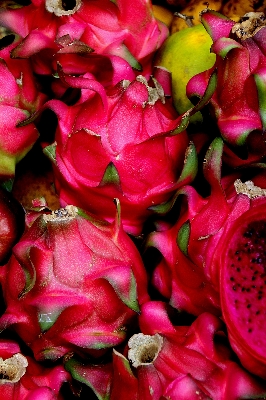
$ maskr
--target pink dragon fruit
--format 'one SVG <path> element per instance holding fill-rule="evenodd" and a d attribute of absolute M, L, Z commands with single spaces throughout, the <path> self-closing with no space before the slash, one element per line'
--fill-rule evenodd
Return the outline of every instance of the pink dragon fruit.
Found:
<path fill-rule="evenodd" d="M 122 400 L 126 398 L 130 400 L 166 400 L 209 399 L 221 400 L 247 398 L 262 398 L 266 393 L 266 384 L 248 373 L 232 359 L 233 354 L 227 343 L 222 320 L 209 313 L 204 313 L 195 320 L 191 326 L 173 326 L 167 314 L 166 303 L 153 301 L 143 304 L 139 318 L 141 333 L 134 334 L 128 341 L 128 345 L 122 353 L 113 349 L 113 362 L 108 364 L 95 366 L 72 358 L 66 362 L 65 366 L 76 379 L 88 385 L 94 389 L 98 399 Z"/>
<path fill-rule="evenodd" d="M 266 224 L 265 210 L 266 200 L 266 189 L 261 189 L 248 184 L 247 196 L 254 196 L 253 207 L 249 209 L 237 218 L 226 231 L 226 236 L 223 237 L 217 248 L 216 268 L 220 269 L 220 285 L 221 303 L 223 318 L 227 326 L 230 341 L 232 346 L 244 367 L 253 373 L 266 379 L 265 334 L 265 287 L 266 277 L 264 260 L 265 256 Z M 264 197 L 260 197 L 259 191 L 263 192 Z"/>
<path fill-rule="evenodd" d="M 69 52 L 81 51 L 86 53 L 92 50 L 99 54 L 114 55 L 127 59 L 133 67 L 146 73 L 150 74 L 150 62 L 154 53 L 168 36 L 168 28 L 162 23 L 155 19 L 152 12 L 152 6 L 150 0 L 140 0 L 133 2 L 101 0 L 94 0 L 90 1 L 78 0 L 69 4 L 53 0 L 33 0 L 30 5 L 14 9 L 1 9 L 0 16 L 0 24 L 21 36 L 22 40 L 12 53 L 12 57 L 26 58 L 32 56 L 35 64 L 35 72 L 43 74 L 51 74 L 52 70 L 53 55 L 63 47 L 59 44 L 67 39 Z"/>
<path fill-rule="evenodd" d="M 228 240 L 227 231 L 233 222 L 248 210 L 255 210 L 257 206 L 257 200 L 249 195 L 249 183 L 243 183 L 239 178 L 239 173 L 221 180 L 221 163 L 223 151 L 223 142 L 221 138 L 216 138 L 211 145 L 205 157 L 204 170 L 204 175 L 211 188 L 211 194 L 206 197 L 202 197 L 193 186 L 185 186 L 178 191 L 173 201 L 182 195 L 180 215 L 176 223 L 170 226 L 157 222 L 157 231 L 150 234 L 147 239 L 147 249 L 152 248 L 158 249 L 162 255 L 162 259 L 155 268 L 152 278 L 153 285 L 164 297 L 170 300 L 170 304 L 175 308 L 197 315 L 207 310 L 217 315 L 221 315 L 220 293 L 220 268 L 216 259 L 221 255 L 218 249 L 220 240 Z M 264 196 L 264 189 L 260 189 L 257 185 L 261 185 L 266 189 L 265 173 L 262 173 L 250 184 L 257 196 Z M 266 204 L 265 196 L 260 200 Z M 169 203 L 169 207 L 173 204 Z"/>
<path fill-rule="evenodd" d="M 16 45 L 16 43 L 12 43 L 7 46 L 4 45 L 15 38 L 11 35 L 5 39 L 0 51 L 0 113 L 1 117 L 0 134 L 0 180 L 3 181 L 14 178 L 16 165 L 28 152 L 37 140 L 39 136 L 37 129 L 34 123 L 30 121 L 31 116 L 35 114 L 45 102 L 46 96 L 38 91 L 36 83 L 29 60 L 14 60 L 10 58 L 10 52 Z M 22 124 L 27 119 L 29 120 L 27 124 Z M 0 47 L 2 42 L 0 40 Z"/>
<path fill-rule="evenodd" d="M 226 143 L 224 151 L 224 160 L 233 167 L 260 161 L 266 155 L 265 136 L 265 126 L 266 122 L 265 113 L 266 55 L 265 39 L 266 35 L 266 25 L 264 13 L 258 13 L 252 12 L 247 14 L 237 23 L 214 11 L 207 9 L 201 13 L 201 21 L 213 40 L 212 50 L 216 55 L 216 62 L 213 68 L 195 76 L 190 80 L 187 86 L 187 93 L 188 97 L 201 96 L 208 84 L 208 76 L 217 69 L 217 87 L 210 101 L 211 108 L 221 134 Z"/>
<path fill-rule="evenodd" d="M 123 226 L 126 231 L 135 235 L 139 235 L 146 220 L 153 212 L 148 208 L 168 200 L 179 187 L 193 180 L 197 170 L 197 159 L 194 145 L 188 141 L 188 137 L 184 127 L 188 123 L 189 113 L 182 117 L 177 115 L 170 100 L 164 95 L 169 93 L 170 75 L 166 70 L 156 68 L 150 83 L 141 75 L 131 82 L 124 80 L 114 87 L 105 91 L 102 85 L 92 79 L 65 77 L 65 81 L 73 87 L 83 87 L 80 101 L 73 106 L 67 106 L 59 100 L 52 100 L 46 104 L 58 115 L 59 124 L 55 137 L 55 143 L 45 149 L 45 153 L 54 161 L 56 187 L 59 194 L 61 205 L 72 204 L 94 213 L 109 221 L 113 221 L 114 209 L 113 199 L 118 197 L 121 203 Z"/>
<path fill-rule="evenodd" d="M 71 380 L 70 376 L 63 367 L 59 365 L 48 368 L 36 362 L 33 358 L 22 354 L 19 346 L 14 340 L 0 339 L 0 389 L 2 398 L 6 400 L 63 400 L 63 397 L 60 392 L 63 383 Z"/>
<path fill-rule="evenodd" d="M 2 329 L 10 327 L 16 331 L 26 344 L 30 346 L 37 360 L 50 359 L 54 360 L 72 351 L 99 356 L 109 348 L 122 342 L 126 336 L 127 328 L 135 321 L 140 305 L 149 298 L 146 289 L 146 275 L 140 255 L 134 244 L 121 227 L 119 212 L 113 225 L 96 219 L 73 206 L 68 206 L 50 213 L 42 213 L 36 218 L 13 249 L 13 254 L 8 264 L 1 269 L 1 283 L 7 309 L 0 319 L 0 325 Z"/>

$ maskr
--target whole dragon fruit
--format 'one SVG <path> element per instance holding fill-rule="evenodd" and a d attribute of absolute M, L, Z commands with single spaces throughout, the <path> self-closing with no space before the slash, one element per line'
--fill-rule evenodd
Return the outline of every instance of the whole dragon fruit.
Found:
<path fill-rule="evenodd" d="M 224 150 L 224 160 L 232 166 L 248 164 L 262 160 L 266 156 L 265 133 L 266 120 L 265 113 L 266 62 L 266 49 L 265 45 L 266 31 L 266 18 L 263 12 L 251 12 L 244 15 L 237 23 L 214 11 L 207 9 L 201 13 L 201 21 L 213 40 L 211 51 L 216 54 L 216 62 L 213 68 L 195 76 L 188 82 L 186 94 L 190 97 L 202 95 L 206 89 L 209 76 L 213 71 L 217 70 L 217 86 L 210 101 L 212 111 L 222 137 L 226 143 Z"/>
<path fill-rule="evenodd" d="M 133 324 L 139 310 L 139 305 L 149 298 L 146 289 L 146 275 L 140 255 L 132 241 L 122 229 L 118 211 L 116 220 L 112 225 L 96 219 L 73 206 L 47 213 L 38 213 L 27 230 L 14 248 L 10 260 L 1 270 L 1 281 L 6 310 L 0 319 L 1 330 L 9 327 L 15 330 L 24 341 L 32 349 L 37 360 L 51 359 L 55 360 L 71 351 L 85 353 L 99 356 L 107 349 L 122 342 L 126 336 L 128 327 Z"/>
<path fill-rule="evenodd" d="M 172 400 L 189 399 L 220 400 L 248 398 L 263 398 L 266 393 L 266 384 L 251 375 L 233 360 L 233 353 L 228 346 L 224 330 L 224 325 L 220 319 L 209 313 L 203 313 L 189 326 L 174 326 L 169 319 L 165 302 L 151 301 L 142 305 L 139 319 L 141 332 L 132 336 L 123 352 L 113 349 L 113 362 L 108 364 L 94 366 L 87 363 L 82 363 L 74 358 L 68 360 L 65 366 L 76 379 L 86 384 L 94 389 L 98 399 L 120 400 L 127 398 L 131 400 Z"/>
<path fill-rule="evenodd" d="M 81 98 L 74 106 L 69 106 L 58 100 L 52 100 L 46 104 L 58 115 L 59 124 L 55 136 L 55 142 L 44 150 L 54 163 L 56 186 L 60 199 L 61 205 L 72 204 L 94 213 L 107 220 L 113 220 L 114 210 L 113 198 L 119 198 L 121 205 L 123 226 L 126 231 L 135 235 L 139 235 L 146 220 L 153 212 L 150 208 L 169 199 L 179 187 L 192 181 L 197 171 L 197 159 L 194 145 L 188 141 L 188 136 L 182 125 L 190 115 L 179 117 L 174 109 L 171 100 L 164 94 L 170 94 L 170 74 L 164 69 L 156 68 L 149 83 L 141 74 L 132 82 L 125 80 L 106 91 L 96 80 L 65 76 L 65 80 L 71 87 L 83 87 Z"/>
<path fill-rule="evenodd" d="M 14 178 L 16 165 L 28 152 L 40 136 L 35 125 L 30 119 L 40 108 L 47 99 L 45 95 L 38 90 L 36 80 L 33 74 L 30 60 L 16 60 L 10 58 L 10 53 L 15 46 L 14 35 L 9 35 L 8 38 L 2 39 L 3 43 L 0 40 L 0 117 L 0 179 L 2 182 Z M 4 46 L 11 41 L 12 43 L 6 46 Z M 27 119 L 28 123 L 24 123 Z"/>
<path fill-rule="evenodd" d="M 63 400 L 63 397 L 60 392 L 63 383 L 71 380 L 69 373 L 61 366 L 59 365 L 48 368 L 35 361 L 32 357 L 23 355 L 17 342 L 11 340 L 0 338 L 0 389 L 2 398 L 9 400 L 35 400 L 39 399 L 46 400 Z"/>
<path fill-rule="evenodd" d="M 35 72 L 42 74 L 51 74 L 53 70 L 52 66 L 54 54 L 61 50 L 62 44 L 67 42 L 68 52 L 87 52 L 94 51 L 99 54 L 114 55 L 126 59 L 133 67 L 146 73 L 150 74 L 151 60 L 154 53 L 168 36 L 168 27 L 154 18 L 152 11 L 152 5 L 150 0 L 138 0 L 133 2 L 102 0 L 79 0 L 67 3 L 55 0 L 33 0 L 30 5 L 14 9 L 2 8 L 0 14 L 0 24 L 19 35 L 22 39 L 13 51 L 11 56 L 22 58 L 32 57 Z M 64 52 L 67 46 L 63 46 Z"/>

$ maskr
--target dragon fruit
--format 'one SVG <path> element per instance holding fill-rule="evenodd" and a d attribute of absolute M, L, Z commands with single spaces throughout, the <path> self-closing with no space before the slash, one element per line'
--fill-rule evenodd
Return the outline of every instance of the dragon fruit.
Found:
<path fill-rule="evenodd" d="M 218 246 L 216 251 L 220 254 L 216 258 L 217 266 L 220 270 L 220 287 L 222 314 L 227 327 L 230 341 L 232 346 L 244 367 L 253 373 L 266 379 L 265 334 L 265 261 L 264 263 L 265 253 L 266 223 L 265 219 L 266 191 L 264 188 L 264 197 L 257 196 L 258 189 L 251 187 L 249 193 L 250 196 L 256 196 L 253 200 L 253 207 L 248 210 L 236 219 L 227 230 L 226 235 Z"/>
<path fill-rule="evenodd" d="M 265 111 L 266 51 L 265 45 L 266 29 L 265 14 L 260 12 L 253 12 L 245 14 L 237 23 L 214 11 L 207 9 L 201 13 L 201 21 L 213 40 L 211 51 L 216 54 L 216 62 L 213 68 L 195 76 L 188 82 L 187 93 L 188 97 L 201 96 L 206 89 L 209 75 L 215 70 L 217 71 L 217 87 L 210 101 L 210 106 L 222 137 L 226 143 L 224 150 L 224 159 L 230 166 L 238 166 L 259 161 L 266 155 L 265 136 Z"/>
<path fill-rule="evenodd" d="M 10 327 L 16 331 L 26 344 L 30 346 L 37 360 L 57 359 L 72 351 L 90 354 L 98 357 L 109 348 L 120 343 L 125 339 L 128 327 L 134 324 L 140 305 L 149 298 L 146 289 L 146 275 L 140 255 L 132 241 L 122 229 L 120 221 L 119 211 L 113 224 L 101 221 L 73 206 L 47 213 L 38 213 L 31 220 L 31 224 L 20 240 L 14 247 L 10 260 L 1 270 L 1 281 L 6 310 L 0 319 L 1 329 Z"/>
<path fill-rule="evenodd" d="M 97 215 L 109 221 L 113 221 L 114 209 L 113 199 L 118 197 L 121 203 L 123 227 L 128 232 L 134 235 L 140 235 L 144 223 L 153 212 L 148 208 L 166 201 L 181 186 L 192 181 L 197 172 L 197 158 L 193 143 L 189 143 L 187 134 L 183 126 L 190 115 L 178 116 L 170 100 L 165 94 L 169 94 L 170 74 L 164 69 L 156 68 L 149 83 L 141 74 L 132 82 L 125 80 L 106 91 L 99 82 L 92 79 L 65 76 L 65 80 L 71 87 L 83 87 L 80 101 L 73 106 L 68 106 L 59 100 L 48 101 L 46 105 L 56 113 L 59 123 L 55 136 L 55 143 L 45 148 L 45 153 L 50 156 L 54 166 L 56 187 L 63 207 L 67 204 L 73 204 Z"/>
<path fill-rule="evenodd" d="M 61 43 L 68 38 L 68 51 L 73 53 L 78 51 L 87 52 L 94 51 L 99 54 L 114 55 L 124 58 L 135 68 L 149 74 L 151 61 L 153 54 L 160 46 L 168 35 L 168 27 L 154 18 L 152 11 L 152 3 L 148 0 L 140 0 L 133 2 L 101 0 L 86 1 L 78 0 L 68 4 L 55 0 L 33 0 L 30 5 L 14 9 L 2 8 L 0 14 L 0 24 L 19 35 L 22 39 L 12 53 L 12 57 L 26 58 L 32 56 L 35 72 L 42 74 L 51 74 L 53 70 L 52 66 L 54 54 L 62 48 Z"/>
<path fill-rule="evenodd" d="M 88 363 L 82 363 L 74 358 L 67 361 L 65 366 L 76 379 L 86 384 L 94 389 L 98 399 L 102 400 L 108 398 L 112 400 L 118 400 L 126 398 L 130 400 L 149 400 L 210 399 L 221 400 L 247 398 L 262 398 L 266 393 L 266 385 L 245 371 L 242 367 L 232 360 L 233 354 L 227 343 L 222 320 L 209 313 L 203 313 L 189 326 L 174 326 L 168 317 L 166 304 L 159 301 L 150 301 L 142 305 L 139 319 L 141 332 L 133 335 L 122 353 L 115 349 L 113 351 L 113 362 L 108 364 L 94 366 Z"/>
<path fill-rule="evenodd" d="M 63 367 L 59 365 L 48 368 L 38 363 L 31 357 L 23 355 L 17 342 L 2 338 L 0 341 L 0 375 L 1 373 L 0 386 L 1 396 L 7 400 L 35 400 L 39 399 L 46 400 L 61 400 L 63 397 L 60 392 L 63 383 L 71 380 L 70 376 Z"/>
<path fill-rule="evenodd" d="M 182 196 L 180 214 L 176 222 L 170 226 L 158 221 L 157 226 L 157 231 L 151 233 L 147 238 L 146 248 L 157 248 L 163 257 L 153 271 L 152 284 L 170 303 L 175 308 L 197 315 L 207 311 L 217 315 L 221 315 L 220 291 L 220 268 L 217 261 L 220 255 L 220 240 L 224 240 L 228 243 L 227 229 L 230 229 L 231 224 L 246 211 L 256 209 L 257 205 L 255 197 L 260 196 L 265 203 L 265 191 L 266 187 L 265 172 L 258 174 L 253 181 L 242 182 L 237 173 L 221 178 L 221 169 L 223 150 L 223 142 L 221 138 L 216 138 L 212 143 L 207 152 L 204 165 L 204 175 L 211 188 L 210 196 L 202 196 L 194 187 L 187 185 L 178 191 L 173 201 Z M 255 193 L 252 197 L 249 193 Z M 173 206 L 170 202 L 168 207 Z"/>
<path fill-rule="evenodd" d="M 45 95 L 38 90 L 36 81 L 33 74 L 30 60 L 14 60 L 10 58 L 10 52 L 17 45 L 14 41 L 14 35 L 9 35 L 8 38 L 4 38 L 0 43 L 1 48 L 0 53 L 0 113 L 1 117 L 0 136 L 0 179 L 2 182 L 14 178 L 16 165 L 28 152 L 40 136 L 34 123 L 30 121 L 30 117 L 37 112 L 47 99 Z M 29 122 L 24 124 L 25 119 Z"/>

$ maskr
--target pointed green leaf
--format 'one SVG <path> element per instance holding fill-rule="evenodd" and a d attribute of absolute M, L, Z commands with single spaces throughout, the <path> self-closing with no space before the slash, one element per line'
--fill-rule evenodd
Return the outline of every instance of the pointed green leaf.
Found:
<path fill-rule="evenodd" d="M 214 70 L 210 76 L 207 87 L 203 96 L 202 97 L 193 109 L 191 110 L 190 115 L 192 115 L 201 110 L 210 100 L 213 94 L 216 89 L 217 85 L 217 72 L 215 68 Z"/>
<path fill-rule="evenodd" d="M 47 146 L 43 149 L 43 153 L 54 163 L 52 164 L 56 164 L 56 142 L 52 143 L 52 144 Z"/>
<path fill-rule="evenodd" d="M 31 123 L 35 121 L 40 114 L 40 112 L 34 112 L 34 113 L 30 115 L 27 111 L 24 111 L 27 117 L 26 119 L 20 122 L 16 125 L 17 129 L 19 127 L 23 127 L 30 124 Z"/>
<path fill-rule="evenodd" d="M 181 116 L 179 124 L 171 133 L 172 136 L 176 135 L 184 131 L 187 127 L 190 121 L 190 113 L 191 109 L 190 109 Z"/>
<path fill-rule="evenodd" d="M 38 322 L 42 332 L 44 332 L 46 331 L 53 326 L 56 321 L 62 310 L 60 309 L 58 310 L 53 311 L 55 312 L 39 312 L 38 315 Z"/>
<path fill-rule="evenodd" d="M 190 221 L 186 221 L 180 228 L 176 239 L 177 244 L 181 251 L 187 256 L 188 256 L 188 248 L 190 233 Z"/>
<path fill-rule="evenodd" d="M 181 174 L 178 180 L 178 184 L 182 182 L 184 184 L 189 183 L 185 181 L 187 181 L 191 182 L 196 176 L 198 169 L 198 159 L 196 150 L 195 146 L 193 142 L 190 142 L 188 147 L 186 150 L 184 164 Z"/>
<path fill-rule="evenodd" d="M 137 298 L 137 286 L 135 277 L 131 269 L 127 266 L 121 266 L 111 268 L 103 273 L 102 278 L 106 279 L 111 285 L 115 291 L 117 295 L 121 300 L 121 301 L 134 311 L 139 312 L 139 306 Z"/>
<path fill-rule="evenodd" d="M 206 154 L 203 167 L 205 177 L 211 185 L 214 184 L 220 184 L 221 176 L 221 170 L 223 150 L 224 144 L 222 138 L 218 137 L 213 140 L 213 141 L 209 147 Z"/>
<path fill-rule="evenodd" d="M 111 364 L 101 364 L 97 365 L 93 364 L 84 364 L 80 362 L 73 358 L 72 358 L 64 364 L 65 369 L 69 372 L 74 379 L 86 385 L 91 388 L 97 397 L 98 400 L 108 400 L 110 397 L 110 390 L 112 378 L 112 368 Z"/>
<path fill-rule="evenodd" d="M 266 128 L 266 70 L 264 67 L 262 70 L 254 74 L 254 77 L 257 88 L 258 94 L 259 106 L 259 110 L 263 128 L 264 131 Z"/>
<path fill-rule="evenodd" d="M 112 162 L 110 162 L 107 167 L 103 176 L 102 180 L 99 185 L 100 187 L 105 185 L 112 184 L 116 186 L 116 187 L 120 189 L 120 180 L 118 172 L 115 166 Z"/>
<path fill-rule="evenodd" d="M 18 297 L 20 299 L 31 290 L 34 286 L 36 282 L 36 271 L 35 267 L 30 258 L 30 248 L 27 252 L 27 254 L 28 260 L 24 260 L 27 262 L 22 262 L 22 260 L 19 260 L 21 266 L 24 272 L 25 276 L 25 284 L 24 288 L 21 292 Z"/>
<path fill-rule="evenodd" d="M 231 38 L 223 37 L 216 41 L 212 47 L 212 49 L 216 54 L 220 56 L 224 59 L 231 50 L 235 48 L 243 48 L 243 46 L 235 40 Z"/>

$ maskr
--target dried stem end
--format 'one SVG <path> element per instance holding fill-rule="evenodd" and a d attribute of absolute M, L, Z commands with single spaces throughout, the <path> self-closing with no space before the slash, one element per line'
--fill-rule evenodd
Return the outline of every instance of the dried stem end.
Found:
<path fill-rule="evenodd" d="M 13 355 L 13 356 L 9 358 L 4 360 L 0 357 L 0 386 L 8 382 L 10 383 L 14 383 L 18 382 L 25 373 L 26 371 L 26 367 L 28 366 L 28 362 L 26 357 L 19 353 L 18 353 Z"/>
<path fill-rule="evenodd" d="M 258 186 L 255 186 L 253 182 L 251 181 L 247 181 L 243 183 L 240 179 L 237 179 L 234 183 L 235 189 L 238 195 L 239 194 L 244 194 L 248 196 L 251 199 L 259 197 L 266 196 L 266 189 L 263 189 Z"/>
<path fill-rule="evenodd" d="M 232 28 L 232 33 L 236 35 L 239 39 L 244 40 L 250 38 L 251 38 L 261 29 L 266 26 L 266 17 L 264 13 L 262 12 L 250 12 L 248 13 L 247 13 L 241 18 L 239 22 L 235 24 Z"/>
<path fill-rule="evenodd" d="M 52 221 L 68 221 L 75 218 L 78 212 L 78 208 L 72 205 L 68 205 L 64 208 L 61 208 L 52 212 L 51 214 L 44 214 L 43 217 L 45 222 Z"/>
<path fill-rule="evenodd" d="M 139 333 L 132 336 L 128 343 L 129 349 L 128 353 L 128 357 L 134 367 L 136 368 L 140 366 L 152 364 L 157 357 L 162 347 L 163 343 L 163 337 L 158 334 L 152 336 L 148 335 L 144 335 L 143 333 Z"/>
<path fill-rule="evenodd" d="M 67 1 L 61 0 L 46 0 L 45 2 L 45 6 L 47 11 L 54 14 L 59 17 L 62 16 L 75 14 L 76 12 L 80 7 L 83 1 L 79 0 L 65 0 Z"/>

